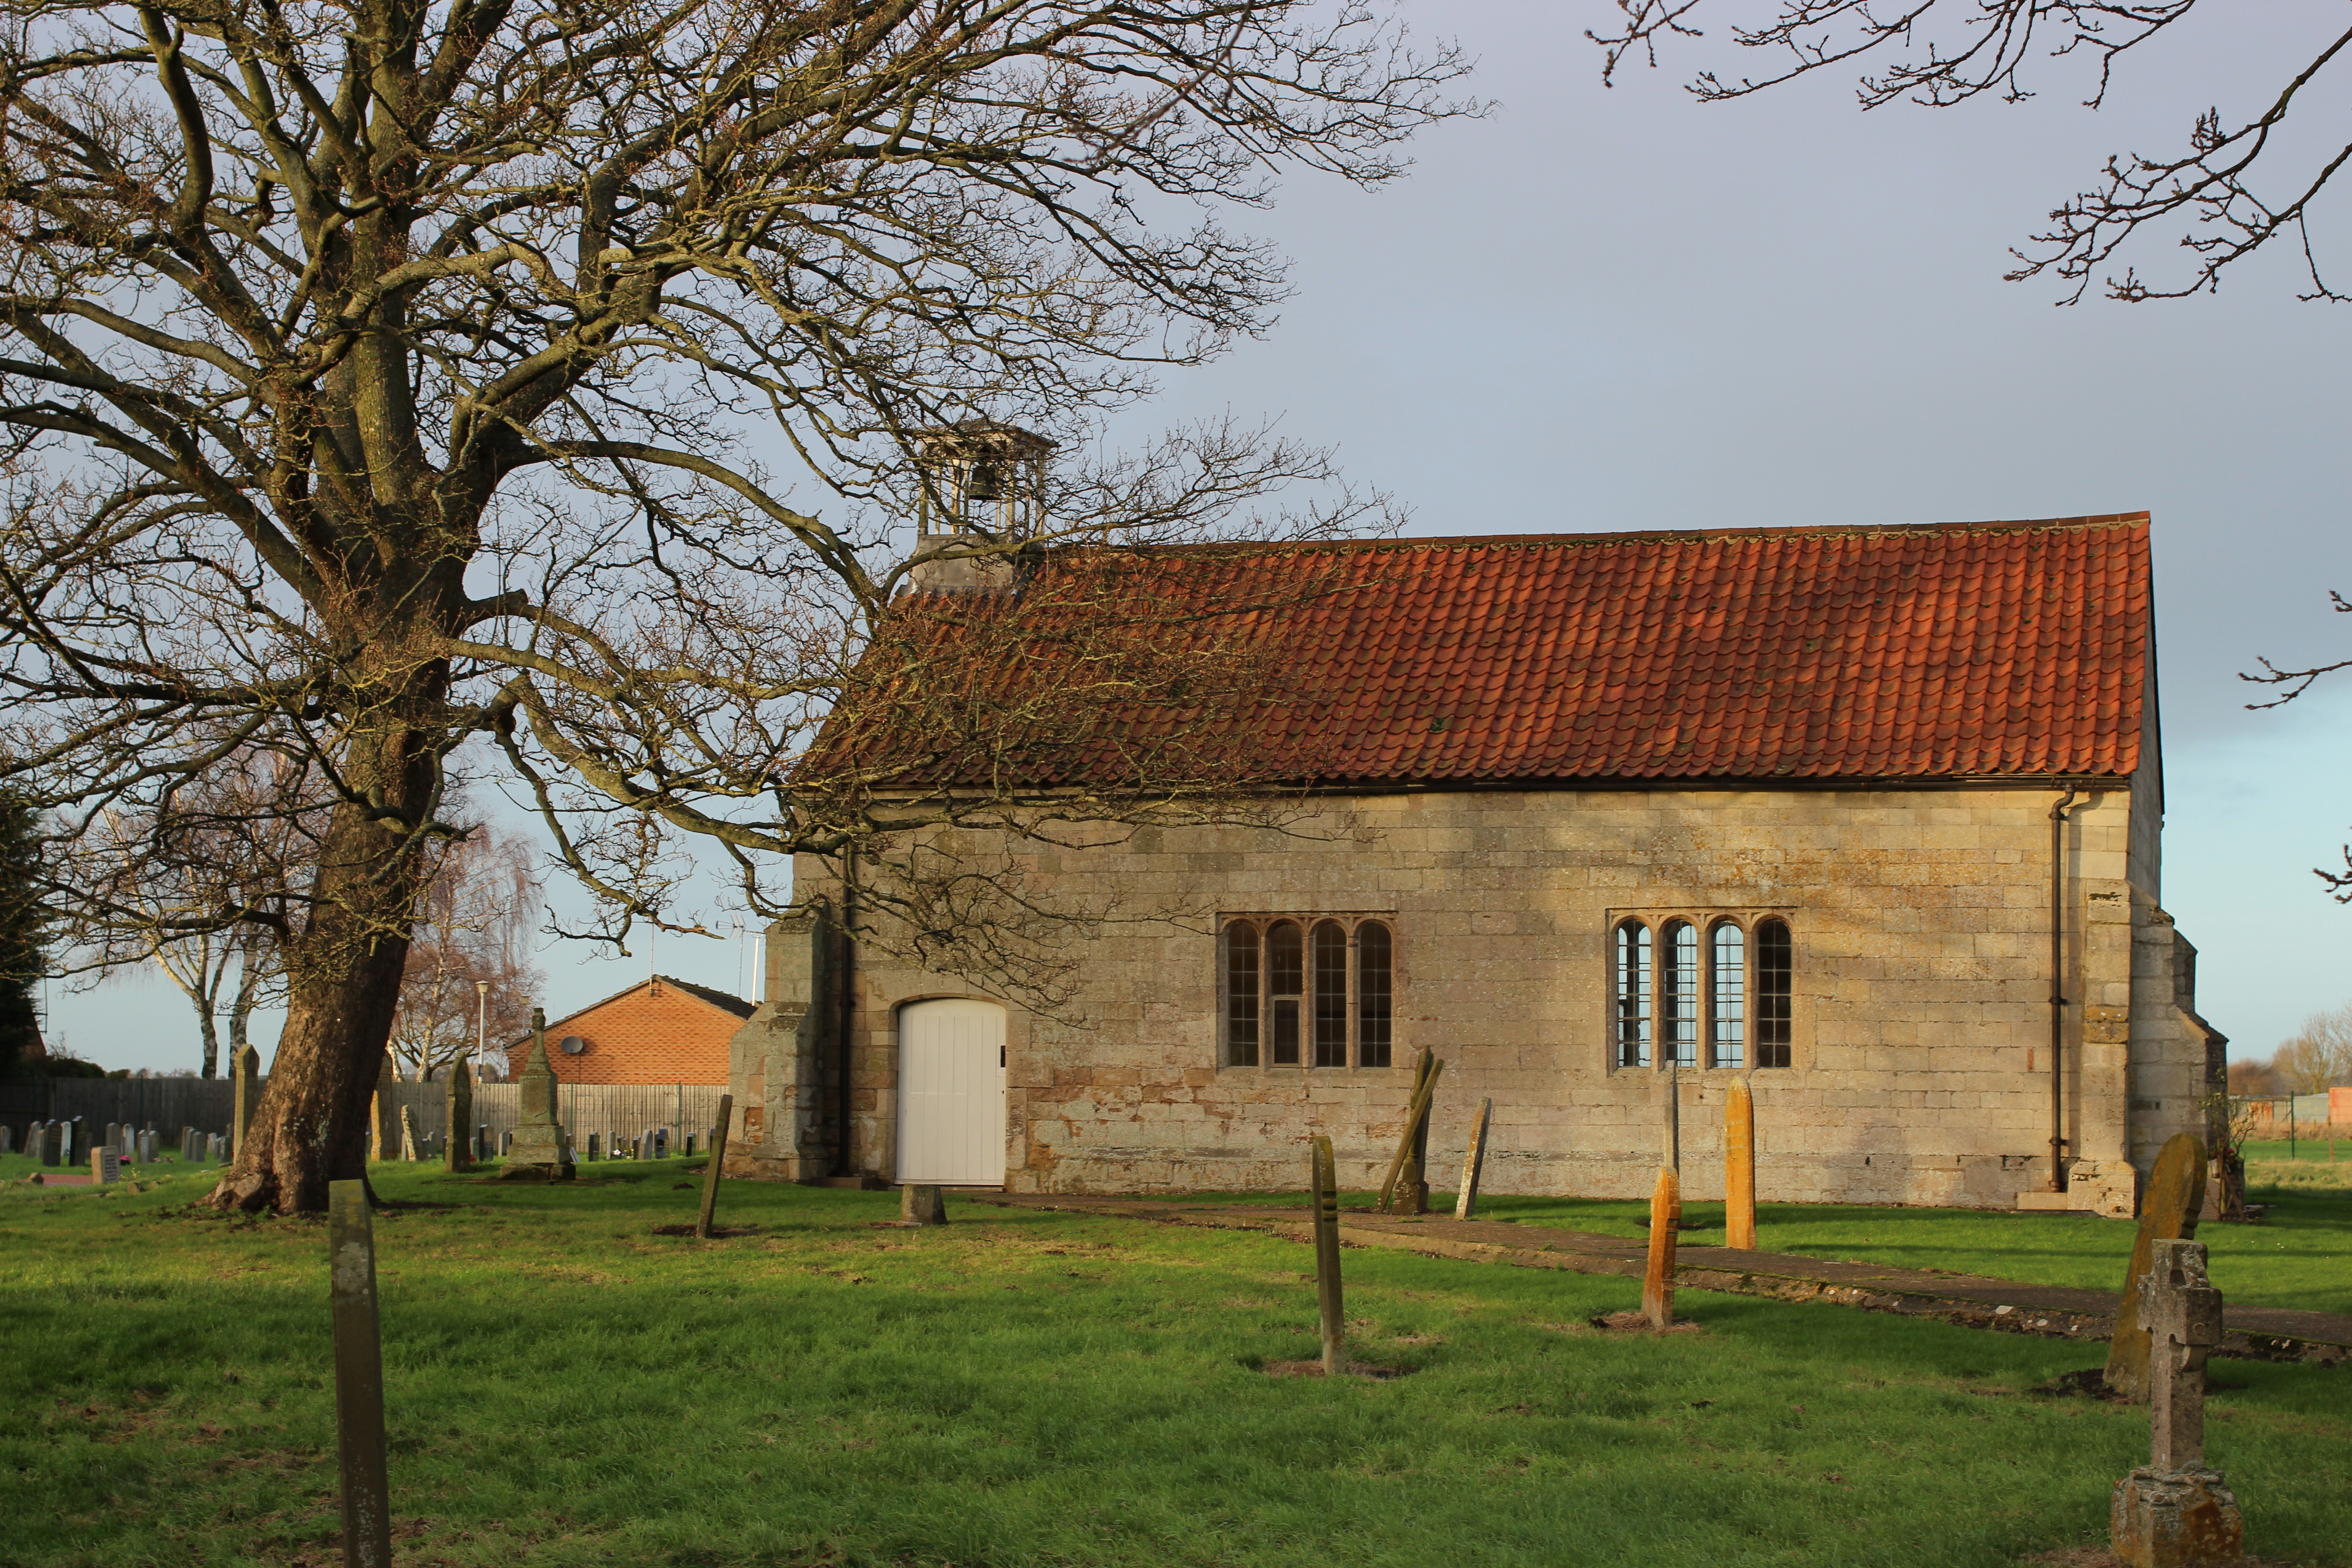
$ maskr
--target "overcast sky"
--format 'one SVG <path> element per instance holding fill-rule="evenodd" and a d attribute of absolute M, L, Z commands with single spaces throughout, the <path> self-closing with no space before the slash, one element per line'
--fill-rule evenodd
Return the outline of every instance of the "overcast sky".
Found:
<path fill-rule="evenodd" d="M 2308 1013 L 2352 1000 L 2352 917 L 2312 875 L 2352 833 L 2352 678 L 2282 712 L 2249 713 L 2239 669 L 2352 656 L 2352 616 L 2330 616 L 2326 590 L 2351 586 L 2343 386 L 2352 307 L 2299 303 L 2290 258 L 2232 271 L 2218 298 L 2054 309 L 2053 283 L 2003 283 L 2007 251 L 2118 151 L 2172 152 L 2207 104 L 2229 116 L 2269 97 L 2346 14 L 2336 0 L 2206 7 L 2152 53 L 2130 58 L 2102 111 L 2082 109 L 2087 78 L 2067 63 L 2044 70 L 2028 104 L 1856 111 L 1848 79 L 1818 78 L 1748 101 L 1699 106 L 1679 86 L 1705 64 L 1755 69 L 1709 37 L 1605 91 L 1583 32 L 1614 13 L 1599 0 L 1413 3 L 1416 29 L 1456 36 L 1481 62 L 1474 88 L 1496 111 L 1428 133 L 1411 178 L 1377 194 L 1297 181 L 1274 212 L 1241 219 L 1287 250 L 1297 292 L 1273 333 L 1169 384 L 1155 417 L 1279 415 L 1287 434 L 1339 447 L 1349 475 L 1411 507 L 1412 533 L 1446 534 L 2041 518 L 2144 510 L 2153 512 L 2168 805 L 2163 901 L 2200 951 L 2200 1008 L 2242 1055 L 2265 1055 Z M 198 1052 L 186 1003 L 145 975 L 51 1002 L 54 1036 L 107 1067 L 191 1068 Z M 630 984 L 646 963 L 566 947 L 544 952 L 552 1015 Z M 751 963 L 746 944 L 664 939 L 661 971 L 733 989 Z M 2352 279 L 2352 187 L 2314 237 Z M 2143 268 L 2174 266 L 2172 252 L 2150 247 Z"/>

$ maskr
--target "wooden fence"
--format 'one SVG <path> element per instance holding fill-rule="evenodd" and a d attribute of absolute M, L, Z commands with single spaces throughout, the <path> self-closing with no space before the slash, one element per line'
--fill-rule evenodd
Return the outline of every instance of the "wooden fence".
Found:
<path fill-rule="evenodd" d="M 184 1126 L 208 1133 L 228 1133 L 234 1115 L 234 1084 L 226 1079 L 152 1078 L 122 1079 L 79 1079 L 28 1081 L 0 1086 L 0 1121 L 13 1127 L 15 1146 L 22 1148 L 26 1129 L 35 1121 L 68 1121 L 79 1117 L 93 1130 L 113 1122 L 154 1129 L 172 1143 Z M 667 1128 L 672 1148 L 682 1148 L 686 1133 L 707 1139 L 725 1085 L 560 1085 L 557 1114 L 584 1154 L 587 1135 L 634 1137 L 651 1128 Z M 520 1085 L 499 1083 L 474 1086 L 473 1121 L 490 1130 L 492 1145 L 520 1123 Z M 399 1083 L 393 1089 L 394 1106 L 412 1109 L 421 1131 L 436 1135 L 446 1129 L 447 1083 Z"/>

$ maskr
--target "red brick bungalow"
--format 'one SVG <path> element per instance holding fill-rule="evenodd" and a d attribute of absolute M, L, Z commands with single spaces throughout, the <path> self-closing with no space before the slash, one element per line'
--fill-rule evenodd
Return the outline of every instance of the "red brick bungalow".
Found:
<path fill-rule="evenodd" d="M 730 1038 L 753 1013 L 755 1005 L 727 993 L 669 977 L 657 975 L 547 1025 L 548 1055 L 556 1078 L 564 1084 L 674 1084 L 724 1085 L 728 1079 Z M 519 1077 L 527 1064 L 530 1041 L 528 1035 L 507 1047 L 509 1079 Z"/>

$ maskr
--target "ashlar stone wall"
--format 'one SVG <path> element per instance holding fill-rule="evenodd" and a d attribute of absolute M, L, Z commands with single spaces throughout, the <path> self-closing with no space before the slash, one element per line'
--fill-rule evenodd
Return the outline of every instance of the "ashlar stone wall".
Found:
<path fill-rule="evenodd" d="M 1646 1194 L 1658 1160 L 1664 1088 L 1659 1071 L 1612 1067 L 1609 1044 L 1609 932 L 1627 911 L 1779 913 L 1795 937 L 1792 1065 L 1754 1071 L 1761 1195 L 1769 1200 L 2010 1205 L 2049 1180 L 2050 816 L 2057 793 L 2039 786 L 1897 790 L 1551 790 L 1391 794 L 1337 799 L 1289 834 L 1243 828 L 1143 830 L 1118 847 L 1025 857 L 1042 891 L 1115 897 L 1129 909 L 1196 910 L 1194 921 L 1115 925 L 1084 946 L 1074 1018 L 1008 1009 L 1007 1186 L 1019 1191 L 1141 1192 L 1297 1186 L 1308 1137 L 1331 1135 L 1345 1183 L 1376 1184 L 1399 1136 L 1415 1049 L 1433 1048 L 1448 1061 L 1432 1134 L 1433 1174 L 1456 1161 L 1477 1099 L 1495 1100 L 1489 1191 L 1619 1196 Z M 2129 1203 L 2132 1174 L 2174 1131 L 2200 1129 L 2210 1031 L 2195 1016 L 2184 943 L 2156 903 L 2155 833 L 2132 818 L 2157 806 L 2146 783 L 2081 796 L 2063 829 L 2063 1089 L 2072 1174 Z M 1379 913 L 1395 931 L 1395 1065 L 1371 1069 L 1221 1066 L 1216 915 Z M 737 1095 L 759 1119 L 742 1156 L 744 1173 L 805 1177 L 831 1111 L 826 1063 L 838 1048 L 822 941 L 781 931 L 771 940 L 770 994 L 783 1010 L 737 1037 Z M 986 984 L 893 965 L 860 948 L 852 977 L 851 1164 L 890 1179 L 895 1170 L 896 1009 L 926 997 L 989 995 Z M 1679 1077 L 1686 1193 L 1720 1192 L 1720 1111 L 1732 1072 L 1686 1069 Z M 822 892 L 822 863 L 807 861 L 803 888 Z"/>

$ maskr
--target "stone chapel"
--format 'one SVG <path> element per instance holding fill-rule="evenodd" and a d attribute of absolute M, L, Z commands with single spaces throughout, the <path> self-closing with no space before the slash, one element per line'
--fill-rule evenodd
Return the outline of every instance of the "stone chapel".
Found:
<path fill-rule="evenodd" d="M 1144 829 L 1116 847 L 1039 857 L 1040 883 L 1107 890 L 1184 918 L 1108 928 L 1077 956 L 1076 1023 L 1028 1012 L 978 980 L 897 965 L 817 921 L 771 928 L 766 1002 L 731 1041 L 730 1080 L 740 1117 L 729 1173 L 801 1181 L 926 1182 L 1038 1192 L 1146 1193 L 1298 1187 L 1307 1138 L 1331 1136 L 1345 1186 L 1375 1185 L 1399 1137 L 1418 1050 L 1446 1060 L 1429 1140 L 1433 1174 L 1458 1161 L 1473 1108 L 1493 1099 L 1486 1191 L 1624 1197 L 1649 1192 L 1667 1094 L 1678 1096 L 1685 1194 L 1719 1194 L 1721 1104 L 1734 1079 L 1753 1088 L 1762 1199 L 2133 1211 L 2137 1182 L 2168 1136 L 2206 1128 L 2224 1043 L 2194 1010 L 2194 952 L 2159 904 L 2163 779 L 2146 513 L 2035 521 L 1424 539 L 1295 546 L 1171 548 L 1179 595 L 1314 563 L 1344 580 L 1263 627 L 1334 746 L 1308 796 L 1312 832 L 1233 826 Z M 961 562 L 925 592 L 1013 592 Z M 835 872 L 812 858 L 795 868 L 808 889 Z"/>

